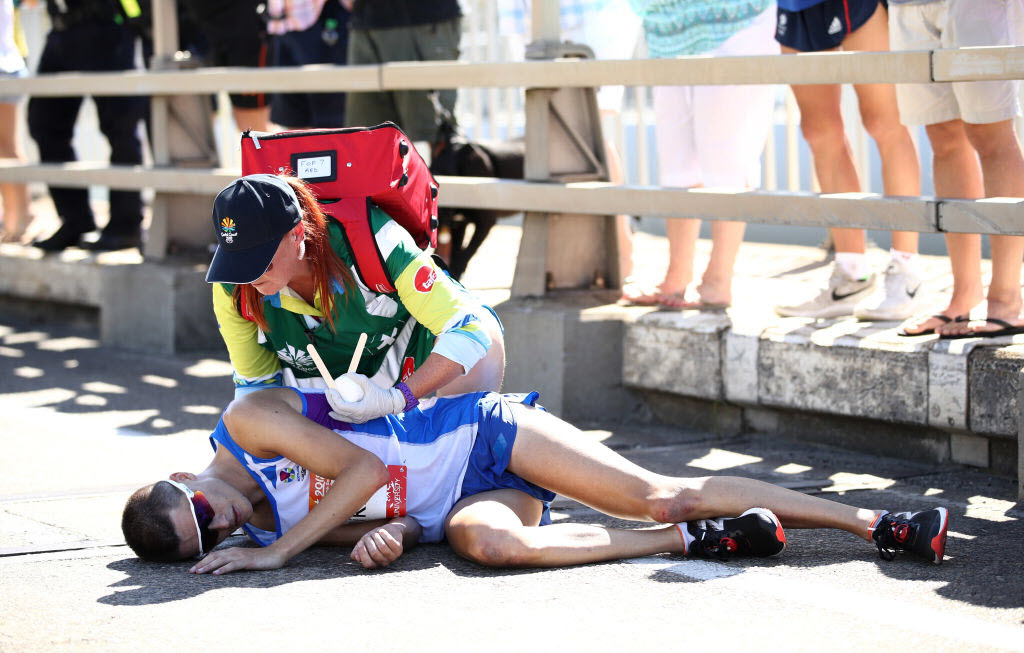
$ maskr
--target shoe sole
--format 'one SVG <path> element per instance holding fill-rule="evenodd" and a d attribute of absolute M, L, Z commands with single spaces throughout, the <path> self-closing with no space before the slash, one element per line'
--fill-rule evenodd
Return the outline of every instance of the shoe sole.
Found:
<path fill-rule="evenodd" d="M 879 312 L 854 311 L 853 315 L 859 320 L 864 321 L 898 321 L 907 320 L 915 314 L 915 310 L 909 310 L 905 311 Z"/>
<path fill-rule="evenodd" d="M 833 310 L 817 313 L 804 313 L 776 310 L 775 311 L 778 316 L 783 317 L 805 318 L 814 319 L 828 319 L 852 316 L 853 312 L 852 308 L 848 310 L 838 311 Z"/>
<path fill-rule="evenodd" d="M 791 307 L 775 307 L 775 313 L 781 317 L 794 317 L 818 319 L 830 319 L 840 317 L 854 316 L 854 312 L 857 302 L 851 303 L 829 305 L 817 311 L 803 311 L 797 310 Z"/>
<path fill-rule="evenodd" d="M 932 561 L 935 564 L 941 564 L 943 560 L 947 536 L 948 520 L 948 510 L 942 506 L 936 509 L 940 515 L 940 526 L 937 534 L 929 541 L 929 546 L 935 556 Z"/>

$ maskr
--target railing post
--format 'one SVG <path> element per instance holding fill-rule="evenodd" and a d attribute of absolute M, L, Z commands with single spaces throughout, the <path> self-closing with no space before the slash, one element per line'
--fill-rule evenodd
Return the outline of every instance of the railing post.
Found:
<path fill-rule="evenodd" d="M 540 296 L 550 289 L 619 285 L 613 217 L 599 218 L 589 215 L 526 212 L 523 233 L 511 290 L 512 297 Z M 527 88 L 525 101 L 526 141 L 524 176 L 529 181 L 563 181 L 608 180 L 604 141 L 593 88 Z M 560 42 L 559 5 L 558 0 L 534 0 L 532 17 L 533 41 L 527 46 L 526 59 L 552 59 L 565 56 L 592 58 L 592 52 L 585 46 Z"/>
<path fill-rule="evenodd" d="M 218 160 L 212 126 L 212 106 L 207 95 L 154 95 L 151 99 L 151 145 L 155 167 L 216 167 Z M 210 198 L 198 195 L 158 192 L 154 195 L 151 220 L 143 250 L 146 260 L 164 260 L 169 252 L 179 247 L 200 248 L 213 239 L 208 221 Z M 193 63 L 178 56 L 179 37 L 177 19 L 176 0 L 152 0 L 154 49 L 152 63 L 153 71 L 192 67 Z"/>

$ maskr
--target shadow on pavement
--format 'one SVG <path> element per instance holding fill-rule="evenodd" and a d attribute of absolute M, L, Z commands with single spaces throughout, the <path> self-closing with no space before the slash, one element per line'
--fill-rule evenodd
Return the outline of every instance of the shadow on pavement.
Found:
<path fill-rule="evenodd" d="M 115 591 L 99 598 L 98 602 L 109 605 L 137 606 L 159 604 L 188 599 L 210 591 L 226 589 L 252 589 L 276 587 L 292 583 L 323 580 L 363 579 L 368 575 L 417 571 L 429 569 L 444 563 L 437 560 L 439 552 L 441 558 L 454 557 L 447 546 L 425 545 L 415 549 L 385 569 L 367 570 L 349 558 L 350 549 L 346 547 L 318 547 L 299 554 L 283 568 L 269 571 L 241 571 L 218 576 L 189 574 L 188 570 L 194 562 L 166 563 L 148 562 L 132 556 L 109 563 L 106 568 L 126 575 L 127 577 L 109 586 Z M 256 546 L 241 536 L 227 539 L 223 546 Z"/>
<path fill-rule="evenodd" d="M 212 430 L 221 412 L 233 396 L 231 370 L 224 351 L 163 355 L 101 347 L 92 329 L 31 324 L 5 319 L 0 328 L 0 360 L 9 371 L 0 382 L 0 394 L 24 407 L 48 408 L 67 415 L 78 416 L 118 413 L 118 428 L 133 435 L 163 435 L 190 429 Z"/>

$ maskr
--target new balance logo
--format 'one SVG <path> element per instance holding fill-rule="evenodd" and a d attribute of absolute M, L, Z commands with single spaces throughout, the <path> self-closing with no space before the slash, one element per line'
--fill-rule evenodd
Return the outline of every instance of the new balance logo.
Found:
<path fill-rule="evenodd" d="M 838 16 L 834 16 L 832 21 L 829 26 L 827 33 L 831 35 L 837 34 L 843 30 L 842 24 Z"/>

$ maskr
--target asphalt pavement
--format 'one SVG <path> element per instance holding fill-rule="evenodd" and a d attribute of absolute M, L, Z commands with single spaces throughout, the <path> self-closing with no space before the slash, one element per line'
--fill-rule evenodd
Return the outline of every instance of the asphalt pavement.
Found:
<path fill-rule="evenodd" d="M 601 651 L 756 647 L 760 650 L 850 650 L 887 649 L 1024 651 L 1024 506 L 1016 502 L 1015 480 L 959 466 L 911 463 L 756 434 L 724 438 L 707 433 L 641 422 L 584 423 L 585 430 L 641 465 L 673 475 L 737 474 L 759 478 L 861 507 L 918 510 L 944 504 L 952 513 L 946 562 L 939 566 L 905 557 L 882 562 L 873 546 L 844 532 L 790 530 L 788 550 L 772 560 L 701 561 L 662 556 L 552 570 L 493 570 L 458 559 L 445 545 L 421 545 L 385 571 L 364 571 L 338 549 L 307 550 L 281 570 L 214 577 L 188 575 L 189 563 L 162 565 L 139 561 L 123 543 L 118 520 L 129 492 L 175 471 L 199 471 L 210 455 L 207 437 L 231 395 L 230 370 L 223 350 L 161 356 L 100 346 L 94 325 L 51 314 L 35 318 L 0 314 L 0 438 L 4 473 L 0 479 L 0 651 L 140 651 L 323 647 L 335 650 Z M 560 497 L 555 503 L 555 520 L 623 524 Z M 503 279 L 483 284 L 499 293 Z"/>

